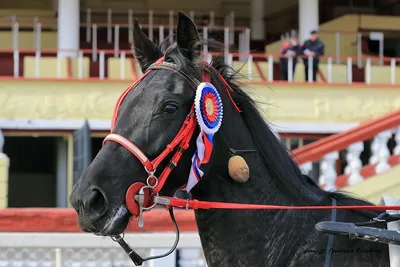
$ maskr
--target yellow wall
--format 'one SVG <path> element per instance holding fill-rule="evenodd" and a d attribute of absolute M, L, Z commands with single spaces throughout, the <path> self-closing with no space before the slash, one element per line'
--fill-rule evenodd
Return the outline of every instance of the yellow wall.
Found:
<path fill-rule="evenodd" d="M 370 201 L 375 204 L 378 204 L 380 200 L 383 195 L 387 195 L 396 197 L 400 197 L 400 179 L 399 181 L 400 173 L 400 165 L 397 165 L 389 171 L 385 173 L 372 177 L 361 183 L 356 185 L 345 188 L 342 190 L 350 192 Z"/>
<path fill-rule="evenodd" d="M 380 86 L 340 86 L 314 85 L 284 85 L 273 84 L 269 85 L 247 85 L 251 89 L 251 94 L 267 104 L 262 106 L 268 121 L 278 122 L 358 122 L 383 115 L 389 112 L 400 108 L 400 101 L 399 86 L 384 87 Z M 0 97 L 1 117 L 8 118 L 57 119 L 110 119 L 115 102 L 120 94 L 130 84 L 129 80 L 125 82 L 87 81 L 83 82 L 75 81 L 31 81 L 23 80 L 17 81 L 11 80 L 0 83 Z"/>

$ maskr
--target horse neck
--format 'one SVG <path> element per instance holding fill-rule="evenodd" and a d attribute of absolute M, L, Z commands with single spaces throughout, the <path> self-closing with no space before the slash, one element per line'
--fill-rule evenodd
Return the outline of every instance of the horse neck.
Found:
<path fill-rule="evenodd" d="M 234 115 L 225 121 L 221 129 L 221 133 L 216 136 L 212 167 L 192 191 L 192 198 L 207 201 L 215 201 L 233 203 L 262 204 L 279 205 L 304 204 L 294 200 L 289 196 L 285 195 L 275 181 L 262 154 L 258 149 L 250 133 L 242 119 L 233 119 L 239 115 Z M 291 238 L 301 240 L 303 232 L 294 230 L 295 226 L 294 221 L 298 215 L 291 212 L 268 210 L 235 210 L 224 209 L 222 210 L 196 210 L 196 219 L 204 251 L 211 266 L 238 266 L 234 256 L 236 249 L 258 248 L 258 253 L 265 250 L 266 256 L 273 247 L 281 246 L 280 241 L 285 234 L 290 233 Z M 244 183 L 239 183 L 232 180 L 228 173 L 229 147 L 237 150 L 239 155 L 245 159 L 250 168 L 250 179 Z M 261 266 L 253 261 L 250 266 Z M 314 224 L 308 224 L 303 228 L 308 227 L 312 228 Z M 290 252 L 291 248 L 286 244 L 287 251 Z M 278 257 L 278 254 L 271 254 L 271 257 Z M 222 259 L 228 259 L 221 265 Z M 240 150 L 247 150 L 241 154 Z M 238 254 L 245 253 L 238 250 Z M 292 248 L 295 249 L 295 241 Z M 276 263 L 276 259 L 271 260 Z"/>
<path fill-rule="evenodd" d="M 304 249 L 316 249 L 325 248 L 328 240 L 328 235 L 319 235 L 315 230 L 315 223 L 330 218 L 331 210 L 323 211 L 249 210 L 211 209 L 207 210 L 196 210 L 195 214 L 202 245 L 209 267 L 248 266 L 308 266 L 309 257 L 305 257 Z M 219 132 L 215 137 L 215 146 L 212 158 L 212 167 L 192 190 L 192 197 L 199 200 L 235 203 L 282 205 L 331 205 L 329 195 L 307 181 L 297 173 L 293 173 L 300 181 L 283 185 L 288 187 L 295 186 L 294 191 L 298 192 L 297 197 L 283 189 L 274 174 L 263 155 L 259 150 L 249 130 L 241 117 L 233 112 L 225 111 L 226 118 Z M 238 154 L 244 158 L 249 166 L 250 172 L 250 179 L 244 183 L 239 183 L 232 180 L 228 174 L 229 147 L 238 150 Z M 337 221 L 348 221 L 357 222 L 367 219 L 361 215 L 354 214 L 349 211 L 339 211 Z M 345 240 L 337 240 L 334 246 L 342 248 L 352 248 L 356 243 L 352 243 Z M 324 258 L 322 257 L 312 266 L 322 266 Z M 340 259 L 336 257 L 334 266 L 342 266 Z M 378 266 L 375 261 L 371 261 L 371 266 Z M 304 263 L 297 265 L 300 257 Z M 349 205 L 356 200 L 348 199 Z M 371 243 L 373 247 L 382 245 Z M 248 151 L 241 154 L 240 150 Z M 269 140 L 274 143 L 278 140 Z"/>

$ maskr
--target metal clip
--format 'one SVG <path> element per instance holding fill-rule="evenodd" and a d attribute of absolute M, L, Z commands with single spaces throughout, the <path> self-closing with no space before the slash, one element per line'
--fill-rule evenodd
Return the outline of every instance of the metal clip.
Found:
<path fill-rule="evenodd" d="M 144 197 L 145 199 L 144 194 L 143 187 L 139 192 L 137 196 L 135 196 L 136 201 L 138 202 L 139 208 L 138 223 L 138 227 L 140 227 L 140 228 L 144 226 L 143 215 Z"/>
<path fill-rule="evenodd" d="M 167 198 L 156 196 L 155 195 L 153 199 L 154 203 L 161 205 L 165 205 L 164 206 L 170 205 L 170 200 Z"/>

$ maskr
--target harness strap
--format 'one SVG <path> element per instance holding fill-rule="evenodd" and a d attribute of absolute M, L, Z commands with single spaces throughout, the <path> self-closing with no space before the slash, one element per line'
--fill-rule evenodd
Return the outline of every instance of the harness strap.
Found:
<path fill-rule="evenodd" d="M 218 202 L 202 201 L 194 199 L 183 199 L 171 197 L 164 197 L 163 195 L 162 199 L 167 200 L 169 204 L 166 206 L 165 202 L 159 204 L 169 207 L 169 206 L 182 208 L 193 209 L 226 209 L 245 210 L 243 209 L 252 210 L 330 210 L 334 209 L 349 210 L 349 209 L 356 210 L 400 210 L 400 205 L 384 206 L 367 205 L 334 206 L 290 206 L 276 205 L 254 204 L 236 203 Z"/>
<path fill-rule="evenodd" d="M 325 260 L 324 267 L 329 267 L 331 262 L 332 254 L 333 244 L 335 237 L 334 235 L 329 235 L 329 237 L 326 251 L 326 255 Z M 335 208 L 333 209 L 332 210 L 331 217 L 331 221 L 333 222 L 337 221 L 336 220 L 337 209 Z M 336 199 L 334 198 L 332 198 L 332 206 L 336 206 Z"/>

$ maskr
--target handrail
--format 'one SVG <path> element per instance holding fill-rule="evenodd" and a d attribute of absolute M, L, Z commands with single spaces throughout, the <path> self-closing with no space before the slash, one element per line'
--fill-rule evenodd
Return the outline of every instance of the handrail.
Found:
<path fill-rule="evenodd" d="M 292 155 L 299 165 L 309 162 L 313 162 L 320 159 L 325 155 L 332 152 L 342 150 L 354 143 L 371 139 L 381 132 L 392 129 L 400 125 L 400 110 L 398 110 L 381 117 L 365 122 L 354 128 L 319 140 L 299 148 L 292 151 Z"/>
<path fill-rule="evenodd" d="M 81 52 L 85 54 L 96 52 L 104 52 L 105 55 L 112 55 L 124 53 L 128 55 L 132 53 L 132 50 L 116 49 L 118 50 L 110 49 L 85 49 L 87 48 L 77 50 L 71 49 L 26 49 L 24 48 L 18 49 L 0 48 L 0 53 L 12 53 L 17 50 L 20 53 L 34 53 L 38 52 L 51 54 L 52 53 L 56 54 L 60 52 L 77 52 L 75 53 Z M 236 52 L 201 52 L 205 55 L 218 56 L 230 54 L 233 57 L 250 57 L 250 56 L 254 59 L 266 59 L 271 56 L 276 58 L 285 57 L 281 54 L 265 53 L 250 53 L 246 52 L 242 53 Z M 327 55 L 318 57 L 321 59 L 343 59 L 341 60 L 349 59 L 353 60 L 358 59 L 376 61 L 382 60 L 388 62 L 392 60 L 400 61 L 400 57 L 390 57 L 368 56 L 345 56 Z M 301 56 L 301 55 L 297 58 L 307 58 L 307 56 Z"/>
<path fill-rule="evenodd" d="M 113 23 L 109 24 L 105 23 L 100 23 L 90 22 L 89 27 L 93 27 L 94 24 L 99 28 L 103 28 L 119 26 L 121 28 L 128 28 L 133 26 L 127 23 Z M 226 28 L 236 31 L 242 31 L 249 28 L 244 26 L 233 26 L 215 25 L 211 25 L 206 27 L 210 30 L 223 30 Z M 0 19 L 0 27 L 10 26 L 17 23 L 26 28 L 32 27 L 32 31 L 35 28 L 33 20 L 29 25 L 22 24 L 18 21 L 8 21 L 2 22 Z M 151 27 L 154 28 L 165 27 L 163 28 L 172 27 L 176 28 L 177 25 L 173 24 L 155 24 L 151 25 L 147 24 L 141 24 L 141 28 L 147 29 Z M 47 27 L 45 26 L 53 27 L 57 26 L 57 20 L 52 23 L 37 21 L 37 23 L 40 23 L 42 27 Z M 88 24 L 89 23 L 79 23 L 80 27 L 88 27 Z M 197 29 L 202 29 L 205 27 L 197 24 Z"/>
<path fill-rule="evenodd" d="M 30 19 L 19 19 L 14 21 L 10 21 L 6 19 L 0 19 L 0 27 L 8 26 L 12 27 L 11 26 L 17 23 L 21 26 L 27 28 L 31 27 L 34 28 L 34 21 Z M 90 22 L 89 24 L 86 22 L 81 22 L 79 27 L 86 27 L 95 25 L 99 28 L 106 27 L 110 27 L 108 26 L 114 27 L 118 25 L 121 28 L 127 28 L 133 26 L 128 23 L 113 23 L 109 24 L 104 22 Z M 244 30 L 250 28 L 245 26 L 236 26 L 214 25 L 210 25 L 206 27 L 211 30 L 222 30 L 226 28 L 235 30 L 239 31 Z M 334 34 L 338 33 L 343 34 L 356 34 L 360 31 L 346 30 L 342 30 L 338 31 L 332 30 L 320 30 L 319 34 L 329 33 Z M 45 22 L 39 19 L 36 22 L 41 24 L 42 27 L 50 26 L 51 27 L 57 26 L 57 21 L 58 20 L 54 19 L 53 23 L 49 22 L 46 22 L 52 19 L 47 19 Z M 164 24 L 153 24 L 152 27 L 154 28 L 158 28 L 162 25 L 164 28 L 172 26 L 176 28 L 176 25 Z M 150 28 L 150 24 L 141 24 L 141 27 L 145 29 Z M 272 31 L 268 31 L 268 33 L 278 34 L 282 34 L 282 32 L 276 32 Z M 205 27 L 201 25 L 197 25 L 198 29 L 202 29 Z"/>

